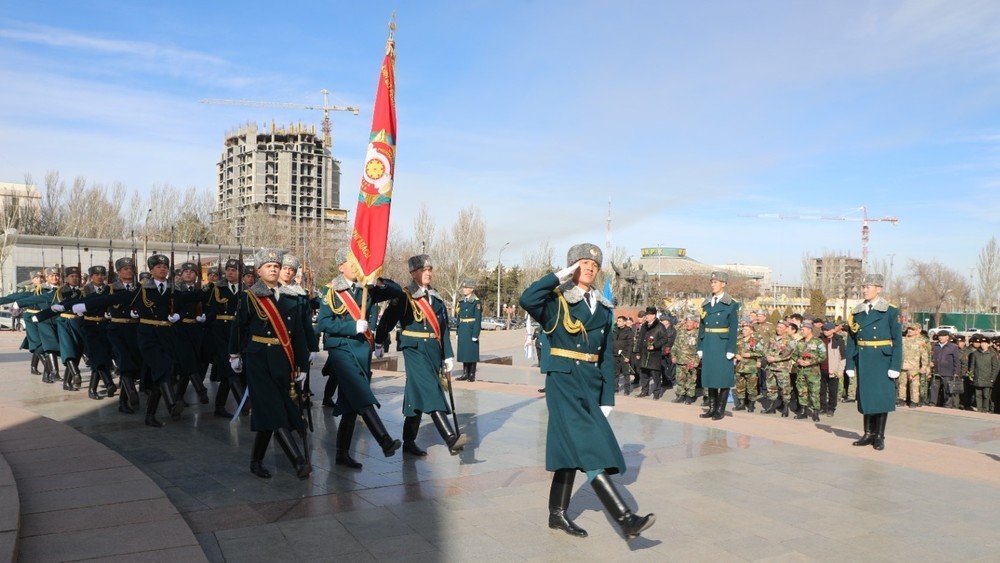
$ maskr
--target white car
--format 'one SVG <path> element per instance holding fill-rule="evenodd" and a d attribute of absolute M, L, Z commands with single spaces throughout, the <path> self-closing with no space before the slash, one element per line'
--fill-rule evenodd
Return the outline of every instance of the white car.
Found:
<path fill-rule="evenodd" d="M 943 330 L 947 330 L 952 335 L 956 334 L 958 331 L 956 327 L 951 325 L 941 325 L 935 328 L 931 328 L 928 332 L 929 337 L 935 338 L 938 332 Z"/>
<path fill-rule="evenodd" d="M 505 330 L 506 327 L 506 323 L 500 320 L 493 318 L 488 317 L 484 317 L 481 322 L 481 330 Z"/>

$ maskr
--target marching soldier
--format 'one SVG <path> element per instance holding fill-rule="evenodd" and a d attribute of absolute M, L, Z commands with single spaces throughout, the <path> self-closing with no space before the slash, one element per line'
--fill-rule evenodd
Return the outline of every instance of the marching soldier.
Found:
<path fill-rule="evenodd" d="M 114 264 L 118 280 L 110 286 L 106 294 L 93 293 L 86 297 L 81 308 L 78 304 L 73 310 L 77 313 L 82 312 L 94 315 L 96 311 L 106 310 L 110 318 L 107 334 L 118 369 L 121 388 L 118 411 L 127 414 L 133 414 L 140 404 L 136 385 L 143 368 L 143 358 L 138 346 L 137 327 L 139 323 L 138 318 L 133 316 L 132 304 L 140 288 L 136 279 L 136 268 L 132 258 L 126 257 L 117 259 Z"/>
<path fill-rule="evenodd" d="M 79 368 L 79 363 L 84 353 L 84 348 L 82 320 L 78 315 L 66 311 L 66 306 L 75 304 L 84 296 L 80 287 L 81 277 L 80 269 L 74 266 L 65 268 L 65 283 L 56 289 L 49 305 L 49 312 L 43 311 L 34 316 L 41 323 L 51 319 L 55 320 L 58 334 L 59 354 L 66 369 L 66 375 L 63 385 L 63 389 L 73 391 L 80 390 L 82 383 L 82 377 Z"/>
<path fill-rule="evenodd" d="M 318 337 L 312 322 L 313 307 L 307 289 L 297 282 L 296 278 L 301 267 L 301 263 L 298 258 L 290 254 L 285 254 L 279 275 L 279 284 L 285 288 L 285 293 L 293 294 L 302 309 L 302 314 L 307 321 L 305 326 L 307 342 L 310 354 L 308 363 L 312 364 L 319 349 Z M 310 380 L 312 376 L 307 369 L 307 376 L 303 385 L 306 395 L 306 403 L 311 404 Z"/>
<path fill-rule="evenodd" d="M 730 388 L 735 384 L 734 360 L 736 349 L 739 304 L 725 290 L 729 275 L 725 272 L 712 272 L 710 280 L 712 295 L 703 302 L 701 308 L 702 322 L 699 329 L 698 355 L 702 360 L 702 386 L 708 390 L 710 405 L 709 411 L 698 416 L 718 420 L 724 419 Z"/>
<path fill-rule="evenodd" d="M 430 285 L 433 277 L 433 266 L 429 255 L 418 255 L 407 259 L 412 280 L 404 290 L 404 295 L 391 300 L 379 323 L 375 342 L 384 344 L 388 334 L 398 322 L 403 326 L 398 342 L 404 358 L 406 377 L 403 405 L 404 422 L 403 433 L 403 452 L 417 456 L 425 456 L 426 452 L 418 447 L 415 441 L 423 413 L 428 413 L 452 455 L 457 455 L 468 441 L 468 436 L 456 433 L 452 428 L 447 415 L 451 413 L 442 385 L 442 367 L 450 374 L 454 363 L 446 308 L 440 294 Z"/>
<path fill-rule="evenodd" d="M 39 292 L 42 282 L 42 271 L 32 271 L 31 276 L 31 285 L 19 287 L 13 292 L 0 298 L 0 305 L 12 304 L 12 316 L 16 317 L 20 315 L 28 321 L 24 323 L 26 335 L 20 347 L 29 351 L 32 355 L 30 370 L 31 375 L 43 375 L 42 381 L 50 384 L 49 373 L 38 370 L 39 363 L 42 363 L 43 354 L 41 350 L 36 325 L 31 321 L 30 317 L 38 312 L 37 310 L 25 315 L 22 309 L 17 306 L 18 302 L 34 296 Z"/>
<path fill-rule="evenodd" d="M 298 398 L 295 384 L 304 381 L 310 366 L 305 324 L 311 320 L 303 317 L 301 305 L 294 294 L 279 286 L 278 281 L 284 252 L 276 249 L 262 249 L 255 257 L 258 281 L 241 293 L 229 340 L 230 365 L 236 373 L 246 370 L 250 398 L 253 404 L 251 415 L 251 430 L 257 433 L 252 449 L 250 472 L 265 480 L 272 475 L 263 465 L 263 459 L 273 434 L 293 466 L 299 479 L 307 479 L 312 471 L 311 463 L 301 452 L 290 431 L 305 432 L 302 410 L 292 397 Z"/>
<path fill-rule="evenodd" d="M 204 327 L 207 317 L 204 312 L 204 304 L 211 295 L 207 292 L 200 291 L 198 287 L 198 278 L 201 266 L 189 261 L 182 264 L 180 270 L 180 282 L 174 287 L 175 297 L 183 295 L 183 299 L 176 299 L 174 310 L 181 318 L 174 328 L 177 344 L 175 351 L 178 381 L 176 396 L 179 401 L 183 402 L 189 382 L 194 389 L 201 404 L 208 404 L 208 393 L 204 381 L 205 368 L 201 361 Z"/>
<path fill-rule="evenodd" d="M 331 283 L 320 305 L 317 329 L 323 338 L 328 357 L 324 370 L 337 374 L 339 390 L 332 414 L 341 416 L 337 434 L 335 464 L 355 469 L 362 469 L 362 464 L 349 455 L 357 417 L 360 415 L 386 457 L 392 456 L 401 445 L 401 441 L 391 438 L 375 408 L 381 406 L 371 391 L 371 358 L 373 350 L 373 339 L 370 326 L 377 323 L 378 315 L 377 303 L 404 296 L 402 290 L 394 281 L 381 278 L 366 291 L 358 284 L 357 276 L 348 261 L 350 249 L 340 248 L 334 258 L 340 273 Z"/>
<path fill-rule="evenodd" d="M 628 508 L 608 475 L 625 471 L 625 462 L 619 445 L 607 418 L 614 406 L 614 374 L 611 332 L 612 322 L 611 304 L 593 286 L 602 261 L 601 248 L 591 244 L 579 244 L 570 248 L 567 258 L 568 267 L 557 273 L 549 273 L 529 286 L 520 296 L 520 304 L 542 327 L 549 337 L 551 346 L 546 379 L 546 404 L 549 412 L 546 445 L 546 470 L 554 472 L 549 497 L 549 527 L 577 537 L 587 537 L 587 532 L 572 521 L 567 513 L 575 474 L 581 470 L 585 472 L 596 494 L 627 540 L 637 537 L 655 522 L 655 515 L 637 516 Z"/>
<path fill-rule="evenodd" d="M 89 398 L 97 400 L 102 399 L 97 390 L 99 381 L 103 381 L 108 399 L 114 396 L 118 388 L 114 383 L 111 373 L 113 365 L 111 344 L 108 338 L 108 327 L 110 315 L 105 316 L 106 308 L 90 308 L 82 317 L 82 329 L 88 357 L 90 361 L 91 377 L 88 393 Z M 109 293 L 109 287 L 106 282 L 107 276 L 107 268 L 102 265 L 91 266 L 88 271 L 89 279 L 88 283 L 84 285 L 82 295 L 78 301 L 85 302 L 87 298 L 93 295 L 101 296 Z"/>
<path fill-rule="evenodd" d="M 238 374 L 233 371 L 229 361 L 228 345 L 240 293 L 240 260 L 230 258 L 226 261 L 224 269 L 224 279 L 212 284 L 205 310 L 207 317 L 206 337 L 210 342 L 210 348 L 213 354 L 213 367 L 211 379 L 219 383 L 214 402 L 214 416 L 232 419 L 232 414 L 225 409 L 228 399 L 231 393 L 238 405 L 244 393 L 245 387 L 244 374 Z"/>
<path fill-rule="evenodd" d="M 462 297 L 459 301 L 456 315 L 458 323 L 457 330 L 457 360 L 463 364 L 463 375 L 455 379 L 459 381 L 475 382 L 477 365 L 480 358 L 479 345 L 482 317 L 482 301 L 474 294 L 475 282 L 470 279 L 465 279 L 462 284 Z"/>
<path fill-rule="evenodd" d="M 701 361 L 697 353 L 697 346 L 699 327 L 699 316 L 695 314 L 687 314 L 684 324 L 679 330 L 674 344 L 670 353 L 673 361 L 676 366 L 676 397 L 673 402 L 677 403 L 694 404 L 696 396 L 699 365 Z"/>
<path fill-rule="evenodd" d="M 880 296 L 883 284 L 883 277 L 877 273 L 864 276 L 862 283 L 863 302 L 856 307 L 849 322 L 850 328 L 847 343 L 847 372 L 858 377 L 858 408 L 864 417 L 864 435 L 851 445 L 858 446 L 872 445 L 875 450 L 883 450 L 887 414 L 895 410 L 896 389 L 894 380 L 900 376 L 902 353 L 902 336 L 899 323 L 899 310 Z"/>
<path fill-rule="evenodd" d="M 46 281 L 36 288 L 32 295 L 19 299 L 13 303 L 14 308 L 23 308 L 23 316 L 26 320 L 26 326 L 30 324 L 34 326 L 34 330 L 38 340 L 38 351 L 42 356 L 44 367 L 43 382 L 50 383 L 63 380 L 59 374 L 59 363 L 58 359 L 59 347 L 58 335 L 55 317 L 46 315 L 44 320 L 39 320 L 36 316 L 51 305 L 54 292 L 59 288 L 61 277 L 60 268 L 54 267 L 45 270 Z M 25 329 L 30 333 L 31 329 Z"/>

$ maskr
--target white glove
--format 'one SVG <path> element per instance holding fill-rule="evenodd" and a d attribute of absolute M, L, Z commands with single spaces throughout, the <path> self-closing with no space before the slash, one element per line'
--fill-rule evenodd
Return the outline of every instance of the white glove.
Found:
<path fill-rule="evenodd" d="M 728 352 L 727 351 L 726 356 L 727 360 L 731 360 L 735 357 L 734 353 Z"/>
<path fill-rule="evenodd" d="M 471 340 L 474 342 L 478 342 L 479 339 L 477 337 L 473 337 Z"/>
<path fill-rule="evenodd" d="M 130 310 L 130 317 L 133 319 L 137 319 L 139 318 L 139 314 L 134 310 Z"/>
<path fill-rule="evenodd" d="M 308 360 L 310 365 L 312 365 L 313 364 L 317 354 L 316 352 L 310 352 L 309 355 Z"/>
<path fill-rule="evenodd" d="M 450 372 L 453 370 L 454 364 L 454 359 L 452 358 L 446 358 L 444 361 L 444 367 L 446 372 Z"/>
<path fill-rule="evenodd" d="M 304 372 L 298 372 L 298 374 L 295 379 L 295 382 L 301 382 L 305 380 L 307 374 Z"/>
<path fill-rule="evenodd" d="M 243 365 L 242 360 L 239 356 L 233 357 L 231 355 L 229 362 L 233 371 L 236 373 L 241 373 L 243 370 Z"/>
<path fill-rule="evenodd" d="M 84 315 L 87 311 L 86 305 L 83 303 L 79 303 L 72 306 L 72 312 L 78 315 Z"/>
<path fill-rule="evenodd" d="M 205 323 L 206 319 L 207 318 L 205 314 L 201 314 L 197 316 L 196 316 L 195 320 L 200 323 Z"/>
<path fill-rule="evenodd" d="M 701 359 L 703 356 L 703 352 L 702 350 L 698 350 L 697 352 L 697 356 Z"/>
<path fill-rule="evenodd" d="M 167 320 L 171 323 L 175 323 L 179 321 L 180 319 L 180 315 L 175 313 L 174 314 L 168 315 Z"/>
<path fill-rule="evenodd" d="M 356 320 L 356 333 L 361 334 L 365 333 L 368 329 L 368 321 L 364 320 Z"/>
<path fill-rule="evenodd" d="M 21 309 L 16 306 L 16 304 L 15 303 L 12 307 L 11 311 L 12 315 L 17 315 L 20 313 Z"/>
<path fill-rule="evenodd" d="M 112 314 L 109 312 L 105 312 L 104 314 L 104 318 L 106 319 L 110 319 L 112 318 Z"/>
<path fill-rule="evenodd" d="M 16 310 L 21 308 L 16 301 L 12 303 L 12 308 Z"/>
<path fill-rule="evenodd" d="M 603 405 L 599 407 L 606 418 L 609 417 L 609 416 L 613 409 L 613 407 L 608 405 Z"/>
<path fill-rule="evenodd" d="M 579 262 L 575 262 L 575 263 L 561 270 L 555 274 L 560 282 L 565 282 L 572 278 L 574 273 L 580 266 Z"/>
<path fill-rule="evenodd" d="M 383 345 L 381 344 L 375 344 L 373 352 L 373 354 L 376 359 L 380 359 L 383 357 L 384 353 Z"/>
<path fill-rule="evenodd" d="M 845 374 L 848 378 L 852 378 L 856 375 L 855 374 L 854 370 L 845 370 Z"/>
<path fill-rule="evenodd" d="M 51 305 L 50 309 L 55 312 L 60 313 L 64 312 L 66 307 L 59 303 Z M 76 307 L 74 304 L 74 308 Z"/>
<path fill-rule="evenodd" d="M 888 377 L 891 379 L 896 379 L 900 376 L 900 372 L 895 370 L 888 370 Z"/>
<path fill-rule="evenodd" d="M 36 315 L 32 315 L 31 317 L 31 321 L 37 323 L 39 322 Z"/>

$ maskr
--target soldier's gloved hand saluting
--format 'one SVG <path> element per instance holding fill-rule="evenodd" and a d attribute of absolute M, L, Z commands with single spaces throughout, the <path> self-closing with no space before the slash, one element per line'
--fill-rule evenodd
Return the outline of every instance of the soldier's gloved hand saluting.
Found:
<path fill-rule="evenodd" d="M 579 269 L 580 265 L 579 261 L 563 269 L 556 273 L 556 275 L 560 282 L 565 282 L 572 278 L 575 271 Z"/>
<path fill-rule="evenodd" d="M 206 322 L 206 318 L 207 318 L 205 314 L 201 314 L 197 316 L 196 316 L 195 320 L 200 323 L 202 323 Z"/>

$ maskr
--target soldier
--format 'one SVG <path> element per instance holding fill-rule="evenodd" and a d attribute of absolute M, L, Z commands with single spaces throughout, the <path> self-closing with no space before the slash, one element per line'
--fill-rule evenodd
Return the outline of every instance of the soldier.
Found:
<path fill-rule="evenodd" d="M 38 350 L 42 355 L 45 371 L 48 375 L 43 374 L 43 381 L 49 383 L 63 380 L 59 374 L 59 362 L 58 358 L 59 348 L 58 331 L 55 317 L 47 314 L 43 316 L 45 320 L 39 320 L 37 315 L 51 306 L 54 293 L 59 288 L 61 279 L 61 268 L 53 267 L 46 270 L 46 281 L 36 288 L 32 295 L 20 298 L 12 304 L 15 309 L 23 309 L 23 315 L 26 319 L 26 324 L 33 324 L 38 340 Z"/>
<path fill-rule="evenodd" d="M 252 286 L 256 283 L 257 279 L 257 274 L 255 270 L 254 266 L 249 265 L 245 265 L 243 270 L 242 277 L 243 287 L 248 288 Z"/>
<path fill-rule="evenodd" d="M 350 252 L 349 248 L 341 248 L 334 257 L 340 274 L 335 278 L 320 305 L 317 329 L 324 339 L 324 348 L 328 354 L 326 371 L 337 374 L 340 389 L 332 414 L 342 416 L 337 431 L 335 464 L 361 470 L 362 464 L 350 455 L 356 420 L 359 414 L 386 456 L 390 458 L 401 445 L 401 441 L 391 438 L 375 408 L 381 406 L 371 390 L 371 359 L 373 351 L 373 338 L 370 326 L 378 321 L 378 303 L 404 296 L 401 287 L 391 280 L 380 278 L 365 290 L 360 285 L 356 274 L 349 262 Z"/>
<path fill-rule="evenodd" d="M 231 393 L 238 406 L 246 388 L 244 374 L 238 374 L 233 371 L 228 359 L 228 343 L 241 289 L 240 270 L 240 260 L 231 258 L 226 261 L 224 268 L 225 281 L 220 280 L 212 285 L 208 299 L 205 305 L 206 321 L 206 338 L 212 342 L 211 347 L 213 355 L 213 368 L 211 379 L 219 383 L 214 401 L 214 417 L 232 418 L 233 414 L 226 410 L 227 401 Z"/>
<path fill-rule="evenodd" d="M 59 354 L 66 369 L 66 375 L 63 385 L 64 390 L 75 391 L 80 389 L 82 385 L 82 377 L 79 370 L 79 363 L 84 353 L 84 348 L 82 320 L 78 315 L 66 312 L 66 305 L 72 306 L 82 297 L 80 268 L 74 266 L 65 268 L 65 283 L 56 289 L 49 304 L 50 312 L 42 311 L 36 315 L 38 322 L 44 322 L 55 317 L 59 346 Z"/>
<path fill-rule="evenodd" d="M 827 349 L 822 340 L 813 335 L 814 327 L 813 321 L 804 320 L 800 328 L 802 339 L 797 343 L 792 357 L 793 363 L 798 366 L 797 379 L 800 412 L 795 416 L 796 420 L 811 417 L 814 422 L 819 422 L 821 365 L 827 356 Z"/>
<path fill-rule="evenodd" d="M 279 286 L 278 281 L 284 252 L 276 249 L 263 249 L 254 257 L 259 280 L 241 293 L 228 347 L 231 367 L 237 373 L 246 370 L 250 396 L 253 404 L 251 415 L 251 428 L 256 434 L 251 455 L 250 472 L 263 479 L 271 478 L 271 474 L 263 465 L 263 459 L 273 434 L 291 462 L 299 479 L 307 479 L 312 470 L 310 462 L 301 452 L 291 434 L 291 430 L 303 432 L 305 428 L 302 412 L 291 395 L 296 393 L 295 384 L 304 381 L 309 367 L 309 353 L 305 324 L 312 321 L 304 317 L 301 303 L 294 294 Z"/>
<path fill-rule="evenodd" d="M 29 322 L 24 323 L 26 335 L 20 349 L 26 349 L 32 353 L 30 371 L 31 375 L 43 375 L 42 382 L 51 383 L 49 374 L 38 370 L 39 363 L 44 363 L 36 326 L 30 319 L 31 315 L 38 314 L 36 310 L 27 315 Z M 0 298 L 0 305 L 12 304 L 12 317 L 24 317 L 24 312 L 18 306 L 17 300 L 22 301 L 37 294 L 42 284 L 42 271 L 32 271 L 31 276 L 31 284 L 24 286 L 20 286 L 13 292 Z"/>
<path fill-rule="evenodd" d="M 219 283 L 222 277 L 218 266 L 210 267 L 207 271 L 207 280 L 209 285 L 214 286 Z"/>
<path fill-rule="evenodd" d="M 176 338 L 175 359 L 178 381 L 176 394 L 177 400 L 183 402 L 189 382 L 194 389 L 201 404 L 209 404 L 208 393 L 204 381 L 204 367 L 201 361 L 202 357 L 201 353 L 204 329 L 204 324 L 207 320 L 204 310 L 204 304 L 211 295 L 200 290 L 199 285 L 200 266 L 189 261 L 182 264 L 180 270 L 180 281 L 174 288 L 175 300 L 174 311 L 181 316 L 174 328 Z M 183 295 L 183 299 L 175 298 Z"/>
<path fill-rule="evenodd" d="M 418 448 L 415 442 L 422 414 L 428 412 L 452 456 L 458 454 L 468 442 L 468 436 L 456 433 L 452 428 L 447 415 L 451 413 L 441 382 L 441 367 L 448 373 L 452 370 L 454 361 L 446 308 L 440 294 L 430 286 L 433 276 L 433 265 L 428 255 L 417 255 L 407 259 L 412 280 L 403 291 L 405 295 L 392 299 L 379 322 L 375 343 L 384 344 L 388 334 L 398 322 L 402 324 L 402 331 L 398 341 L 404 357 L 406 377 L 403 405 L 404 422 L 403 433 L 403 452 L 417 456 L 425 456 L 427 452 Z"/>
<path fill-rule="evenodd" d="M 710 280 L 712 296 L 704 301 L 701 306 L 702 322 L 699 329 L 698 355 L 702 360 L 702 386 L 708 390 L 710 404 L 708 411 L 698 416 L 715 420 L 723 420 L 730 389 L 735 383 L 734 360 L 736 349 L 739 304 L 725 290 L 729 275 L 725 272 L 712 272 Z"/>
<path fill-rule="evenodd" d="M 880 296 L 884 278 L 879 274 L 867 274 L 862 281 L 862 293 L 865 300 L 855 308 L 849 321 L 850 329 L 847 344 L 847 372 L 852 377 L 856 374 L 858 378 L 858 409 L 863 414 L 865 431 L 861 438 L 851 444 L 857 446 L 872 445 L 875 450 L 883 451 L 887 414 L 895 410 L 895 380 L 900 374 L 902 355 L 902 336 L 898 319 L 900 311 Z"/>
<path fill-rule="evenodd" d="M 775 413 L 780 403 L 782 417 L 788 417 L 791 397 L 790 369 L 795 346 L 788 332 L 789 322 L 782 320 L 776 324 L 775 333 L 766 343 L 764 353 L 767 364 L 767 394 L 769 405 L 761 412 L 766 415 Z"/>
<path fill-rule="evenodd" d="M 642 325 L 639 331 L 638 340 L 635 345 L 636 351 L 633 357 L 634 365 L 638 367 L 640 374 L 640 393 L 638 397 L 646 397 L 652 394 L 654 399 L 659 399 L 663 391 L 661 386 L 662 370 L 662 355 L 667 343 L 667 337 L 666 330 L 657 318 L 657 308 L 648 305 L 645 310 Z"/>
<path fill-rule="evenodd" d="M 993 387 L 1000 369 L 1000 359 L 997 354 L 992 348 L 990 339 L 977 333 L 970 339 L 972 351 L 969 357 L 969 372 L 974 390 L 975 404 L 976 411 L 985 413 L 993 410 L 991 402 Z"/>
<path fill-rule="evenodd" d="M 695 402 L 699 366 L 701 361 L 697 353 L 697 347 L 699 327 L 699 316 L 693 313 L 686 316 L 684 324 L 679 330 L 670 354 L 673 361 L 676 366 L 676 397 L 673 402 L 691 404 Z"/>
<path fill-rule="evenodd" d="M 90 361 L 91 377 L 88 394 L 91 399 L 97 400 L 102 399 L 97 390 L 99 381 L 103 381 L 108 399 L 115 396 L 117 389 L 111 374 L 113 366 L 111 343 L 108 338 L 108 328 L 110 315 L 106 315 L 106 307 L 91 310 L 82 315 L 82 328 L 87 356 Z M 101 296 L 109 293 L 109 287 L 106 282 L 107 276 L 107 268 L 101 264 L 88 268 L 89 282 L 83 286 L 83 294 L 79 301 L 84 301 L 91 295 Z M 77 312 L 74 307 L 73 313 Z"/>
<path fill-rule="evenodd" d="M 456 378 L 460 381 L 475 382 L 477 365 L 480 359 L 479 346 L 479 338 L 481 329 L 482 313 L 482 303 L 474 293 L 475 283 L 472 279 L 465 279 L 461 286 L 462 298 L 458 301 L 457 318 L 457 360 L 463 364 L 463 376 Z"/>
<path fill-rule="evenodd" d="M 757 372 L 763 356 L 764 346 L 758 335 L 754 331 L 753 323 L 747 318 L 741 325 L 740 331 L 741 333 L 737 340 L 734 410 L 746 410 L 754 413 L 758 394 Z"/>
<path fill-rule="evenodd" d="M 654 523 L 656 515 L 639 516 L 631 513 L 608 475 L 625 471 L 624 458 L 607 418 L 614 405 L 613 354 L 607 354 L 611 347 L 611 305 L 592 285 L 601 265 L 602 255 L 600 248 L 591 244 L 579 244 L 570 248 L 567 258 L 568 267 L 555 274 L 549 273 L 529 286 L 520 297 L 520 304 L 549 334 L 551 347 L 546 380 L 546 404 L 549 412 L 546 445 L 546 470 L 554 472 L 549 498 L 549 527 L 579 537 L 587 537 L 587 532 L 575 524 L 567 514 L 575 474 L 579 469 L 586 473 L 597 496 L 628 541 L 636 537 Z"/>
<path fill-rule="evenodd" d="M 907 403 L 912 408 L 919 406 L 922 396 L 920 392 L 920 381 L 923 374 L 930 372 L 930 347 L 920 334 L 920 325 L 912 322 L 907 328 L 903 339 L 902 360 L 902 368 L 900 376 L 897 380 L 897 407 Z"/>
<path fill-rule="evenodd" d="M 319 350 L 318 336 L 312 322 L 313 309 L 308 290 L 297 282 L 297 277 L 301 267 L 301 261 L 295 256 L 287 252 L 283 258 L 281 269 L 279 273 L 279 284 L 285 289 L 285 293 L 293 294 L 302 309 L 301 313 L 307 321 L 305 327 L 307 344 L 309 351 L 309 364 L 312 365 Z M 302 386 L 306 397 L 305 403 L 311 407 L 310 374 L 308 369 Z"/>

